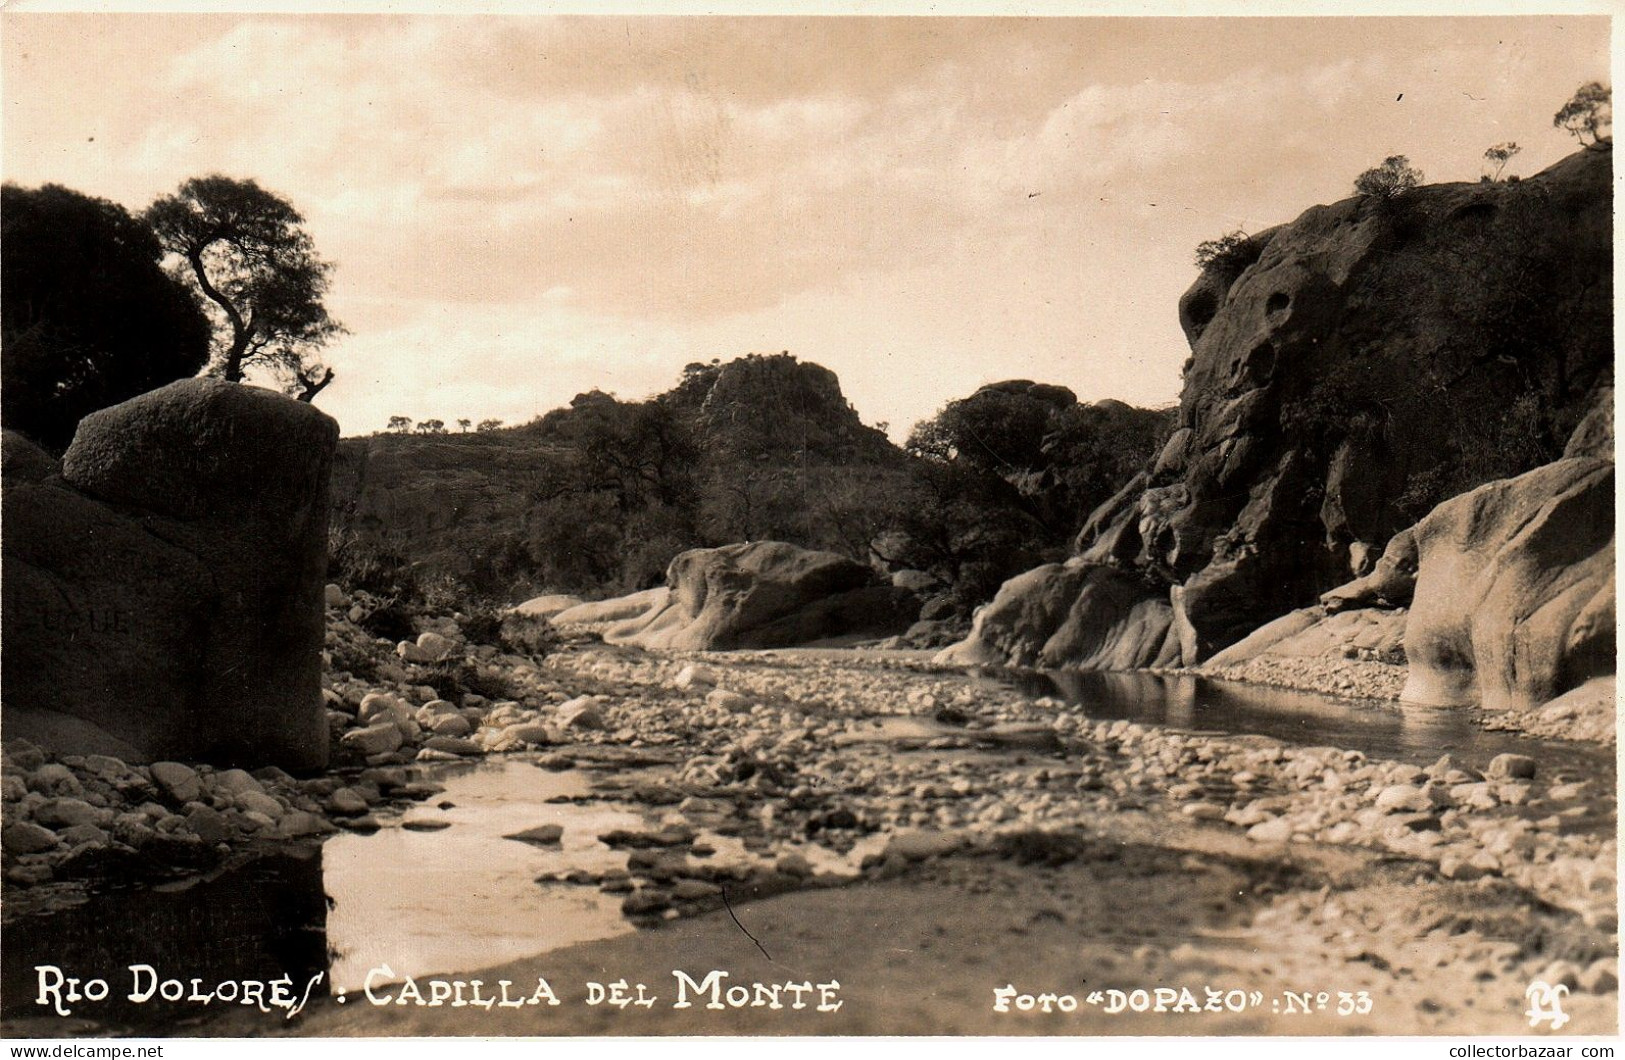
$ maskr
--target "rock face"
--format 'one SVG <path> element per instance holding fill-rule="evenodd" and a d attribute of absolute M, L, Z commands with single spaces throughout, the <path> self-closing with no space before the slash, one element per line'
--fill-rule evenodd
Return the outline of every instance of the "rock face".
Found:
<path fill-rule="evenodd" d="M 1491 709 L 1525 709 L 1549 701 L 1591 679 L 1615 673 L 1614 470 L 1613 461 L 1580 456 L 1558 461 L 1517 477 L 1490 483 L 1440 505 L 1411 531 L 1420 558 L 1405 642 L 1411 672 L 1402 698 L 1415 702 L 1451 705 L 1478 702 Z"/>
<path fill-rule="evenodd" d="M 1166 601 L 1181 662 L 1193 665 L 1349 578 L 1368 574 L 1378 547 L 1451 494 L 1553 459 L 1550 438 L 1564 439 L 1584 415 L 1592 392 L 1612 381 L 1610 151 L 1582 151 L 1524 182 L 1428 186 L 1386 203 L 1360 198 L 1315 208 L 1258 238 L 1257 259 L 1232 276 L 1202 276 L 1179 307 L 1192 349 L 1176 427 L 1146 473 L 1091 515 L 1076 544 L 1077 562 L 1132 573 Z M 990 616 L 953 656 L 1018 658 L 1054 635 L 1046 624 L 1064 609 L 1060 596 L 1096 583 L 1075 572 L 1013 581 L 990 609 L 1013 617 L 1016 633 Z M 1169 655 L 1141 596 L 1113 593 L 1091 606 L 1111 609 L 1079 623 L 1080 636 L 1037 653 L 1053 663 L 1146 665 Z M 1025 607 L 1008 598 L 1018 583 L 1043 597 Z M 1140 651 L 1120 650 L 1129 623 Z"/>
<path fill-rule="evenodd" d="M 609 628 L 603 635 L 606 642 L 652 648 L 698 650 L 784 647 L 848 635 L 884 636 L 901 632 L 915 619 L 919 602 L 909 593 L 881 582 L 870 568 L 835 554 L 807 550 L 786 543 L 766 541 L 691 550 L 674 557 L 668 571 L 669 598 L 637 617 Z"/>
<path fill-rule="evenodd" d="M 1131 574 L 1103 566 L 1073 563 L 1045 565 L 1005 583 L 993 602 L 978 611 L 970 638 L 937 654 L 938 662 L 967 665 L 1001 664 L 1080 667 L 1095 669 L 1127 669 L 1142 665 L 1167 665 L 1177 660 L 1178 643 L 1173 626 L 1173 614 L 1165 596 Z"/>
<path fill-rule="evenodd" d="M 135 762 L 172 757 L 308 768 L 326 762 L 327 738 L 320 683 L 329 473 L 337 438 L 337 423 L 311 406 L 262 389 L 204 379 L 184 380 L 85 418 L 60 466 L 21 437 L 7 433 L 4 442 L 4 722 L 6 733 L 66 752 L 115 754 Z"/>

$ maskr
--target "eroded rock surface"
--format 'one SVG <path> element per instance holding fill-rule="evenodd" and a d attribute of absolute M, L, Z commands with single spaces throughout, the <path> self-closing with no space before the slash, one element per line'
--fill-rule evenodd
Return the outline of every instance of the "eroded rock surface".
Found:
<path fill-rule="evenodd" d="M 1520 183 L 1430 185 L 1389 204 L 1358 198 L 1310 209 L 1295 221 L 1257 238 L 1257 259 L 1232 274 L 1202 276 L 1181 303 L 1179 316 L 1193 348 L 1176 427 L 1147 471 L 1090 516 L 1076 543 L 1077 562 L 1126 572 L 1150 585 L 1146 594 L 1095 593 L 1071 638 L 1052 642 L 1069 593 L 1093 592 L 1101 579 L 1076 568 L 1022 576 L 1006 585 L 968 641 L 944 654 L 944 660 L 1038 660 L 1054 665 L 1195 664 L 1355 576 L 1374 577 L 1332 608 L 1405 605 L 1410 574 L 1402 548 L 1374 573 L 1376 550 L 1456 490 L 1530 467 L 1517 442 L 1564 437 L 1580 423 L 1599 388 L 1611 386 L 1610 151 L 1583 151 Z M 1593 416 L 1574 444 L 1594 449 L 1609 430 Z M 1551 611 L 1524 629 L 1561 635 Z M 1155 634 L 1167 613 L 1177 652 Z M 1568 489 L 1549 474 L 1524 486 Z M 1577 558 L 1596 551 L 1589 530 Z"/>
<path fill-rule="evenodd" d="M 320 682 L 329 472 L 337 437 L 337 423 L 311 406 L 259 388 L 197 378 L 176 383 L 85 418 L 61 465 L 17 435 L 4 436 L 4 723 L 7 733 L 64 752 L 115 754 L 132 762 L 169 758 L 306 767 L 326 762 L 327 741 Z"/>
<path fill-rule="evenodd" d="M 917 616 L 918 602 L 913 594 L 881 582 L 870 568 L 835 554 L 808 550 L 781 542 L 750 542 L 684 552 L 673 559 L 668 571 L 669 596 L 664 604 L 604 631 L 606 642 L 652 648 L 691 650 L 781 647 L 858 634 L 884 636 L 903 632 Z"/>

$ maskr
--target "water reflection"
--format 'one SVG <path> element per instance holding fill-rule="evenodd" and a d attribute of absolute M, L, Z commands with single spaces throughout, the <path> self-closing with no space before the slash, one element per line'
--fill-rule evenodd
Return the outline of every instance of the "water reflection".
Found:
<path fill-rule="evenodd" d="M 160 888 L 110 888 L 71 908 L 18 920 L 6 926 L 0 960 L 3 970 L 0 1004 L 7 1019 L 55 1018 L 53 1010 L 36 1005 L 38 965 L 55 965 L 70 977 L 105 979 L 110 987 L 105 1001 L 71 1005 L 73 1015 L 107 1025 L 170 1030 L 200 1023 L 242 1006 L 166 1000 L 161 994 L 139 1003 L 131 1001 L 132 964 L 152 965 L 163 979 L 199 980 L 205 994 L 224 981 L 292 979 L 294 996 L 301 996 L 311 977 L 327 969 L 327 902 L 323 887 L 323 860 L 320 848 L 312 845 L 285 849 L 204 878 Z M 325 975 L 310 997 L 327 995 Z"/>
<path fill-rule="evenodd" d="M 620 896 L 566 883 L 537 884 L 536 876 L 576 869 L 598 872 L 625 865 L 626 856 L 598 842 L 597 835 L 616 829 L 636 829 L 645 822 L 642 814 L 598 803 L 548 802 L 553 798 L 586 795 L 588 780 L 580 773 L 551 773 L 518 761 L 497 761 L 438 777 L 448 790 L 408 814 L 407 820 L 448 826 L 427 832 L 393 828 L 370 835 L 345 834 L 326 844 L 326 885 L 334 903 L 328 925 L 334 948 L 333 985 L 339 991 L 358 990 L 370 969 L 387 964 L 396 978 L 479 969 L 578 942 L 634 931 L 620 913 Z M 559 846 L 541 847 L 503 837 L 549 823 L 564 827 Z"/>
<path fill-rule="evenodd" d="M 1447 751 L 1481 770 L 1494 755 L 1507 751 L 1529 753 L 1529 741 L 1515 734 L 1484 730 L 1472 710 L 1406 707 L 1210 679 L 1186 674 L 986 669 L 973 674 L 973 681 L 1014 689 L 1033 698 L 1050 696 L 1094 719 L 1130 721 L 1179 729 L 1262 735 L 1293 743 L 1357 749 L 1373 757 L 1429 764 Z M 1590 746 L 1558 741 L 1541 741 L 1540 756 L 1549 775 L 1563 769 L 1588 777 L 1613 777 L 1613 754 Z"/>

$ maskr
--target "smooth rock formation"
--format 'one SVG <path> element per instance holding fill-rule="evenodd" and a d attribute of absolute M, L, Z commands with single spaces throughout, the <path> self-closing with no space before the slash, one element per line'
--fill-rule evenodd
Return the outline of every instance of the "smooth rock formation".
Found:
<path fill-rule="evenodd" d="M 551 619 L 563 612 L 581 606 L 584 602 L 577 596 L 561 594 L 548 594 L 532 598 L 512 608 L 514 613 L 531 617 Z"/>
<path fill-rule="evenodd" d="M 938 653 L 936 662 L 963 665 L 1001 664 L 1078 667 L 1109 670 L 1168 664 L 1176 660 L 1178 648 L 1171 609 L 1165 597 L 1133 575 L 1109 567 L 1075 564 L 1048 564 L 1006 582 L 992 603 L 978 610 L 969 638 Z"/>
<path fill-rule="evenodd" d="M 715 650 L 783 647 L 852 635 L 884 636 L 900 632 L 915 619 L 919 603 L 912 594 L 883 583 L 870 568 L 833 553 L 812 551 L 781 542 L 751 542 L 685 552 L 672 559 L 667 576 L 670 594 L 665 604 L 604 631 L 605 642 L 677 650 Z"/>
<path fill-rule="evenodd" d="M 106 753 L 132 762 L 171 757 L 307 768 L 326 762 L 327 738 L 320 683 L 330 466 L 337 439 L 336 422 L 312 407 L 266 390 L 208 379 L 183 380 L 85 418 L 60 466 L 21 437 L 4 437 L 4 722 L 7 734 L 67 753 Z"/>
<path fill-rule="evenodd" d="M 1420 565 L 1404 643 L 1411 671 L 1403 696 L 1407 701 L 1448 705 L 1478 702 L 1491 709 L 1525 709 L 1557 697 L 1591 679 L 1615 673 L 1614 468 L 1612 461 L 1579 456 L 1546 465 L 1515 478 L 1493 482 L 1441 504 L 1412 530 Z"/>
<path fill-rule="evenodd" d="M 1254 238 L 1257 260 L 1201 276 L 1180 304 L 1180 320 L 1192 347 L 1176 427 L 1146 471 L 1093 513 L 1075 543 L 1076 561 L 1119 570 L 1149 585 L 1145 592 L 1096 593 L 1075 625 L 1088 631 L 1135 629 L 1134 637 L 1091 633 L 1049 646 L 1069 593 L 1094 592 L 1099 583 L 1072 569 L 1045 568 L 1009 582 L 969 638 L 944 658 L 1098 666 L 1105 664 L 1200 663 L 1265 624 L 1342 586 L 1327 610 L 1404 606 L 1415 570 L 1410 545 L 1401 541 L 1371 570 L 1376 549 L 1456 490 L 1530 467 L 1530 457 L 1579 425 L 1597 388 L 1612 385 L 1611 151 L 1586 149 L 1521 182 L 1429 185 L 1390 203 L 1360 197 L 1310 209 L 1291 223 Z M 1598 414 L 1572 436 L 1583 449 L 1611 432 Z M 1156 635 L 1166 607 L 1177 650 Z"/>
<path fill-rule="evenodd" d="M 579 604 L 553 615 L 551 620 L 557 625 L 624 621 L 665 606 L 669 599 L 670 589 L 664 585 L 617 598 Z"/>

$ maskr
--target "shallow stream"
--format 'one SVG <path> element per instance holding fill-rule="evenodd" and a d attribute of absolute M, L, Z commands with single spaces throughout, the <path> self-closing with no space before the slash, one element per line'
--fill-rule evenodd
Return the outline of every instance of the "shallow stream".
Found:
<path fill-rule="evenodd" d="M 636 930 L 621 914 L 622 895 L 563 880 L 572 869 L 598 873 L 627 867 L 628 852 L 599 842 L 605 832 L 655 828 L 668 810 L 618 801 L 614 791 L 594 791 L 594 769 L 550 772 L 521 756 L 430 768 L 425 775 L 446 789 L 370 834 L 346 833 L 188 881 L 139 888 L 111 879 L 92 888 L 81 905 L 7 924 L 2 1007 L 8 1020 L 35 1016 L 36 964 L 56 964 L 72 975 L 107 977 L 115 995 L 93 1013 L 102 1025 L 179 1030 L 209 1018 L 194 1005 L 172 1010 L 159 999 L 139 1005 L 119 1004 L 132 964 L 153 964 L 160 974 L 215 982 L 224 977 L 289 974 L 298 985 L 325 971 L 317 996 L 410 977 L 466 972 Z M 977 672 L 970 681 L 1055 700 L 1094 719 L 1121 719 L 1195 732 L 1262 735 L 1298 744 L 1329 745 L 1426 765 L 1446 752 L 1479 769 L 1501 751 L 1530 752 L 1531 742 L 1510 734 L 1483 731 L 1469 711 L 1413 710 L 1176 675 L 1001 671 Z M 1605 798 L 1615 792 L 1613 755 L 1593 746 L 1544 741 L 1536 746 L 1543 777 L 1591 780 Z M 843 853 L 809 845 L 802 851 L 819 870 L 855 875 L 863 857 L 885 844 L 880 834 Z M 711 864 L 764 864 L 765 855 L 701 827 Z M 558 844 L 536 844 L 507 837 L 548 823 L 563 827 Z"/>

